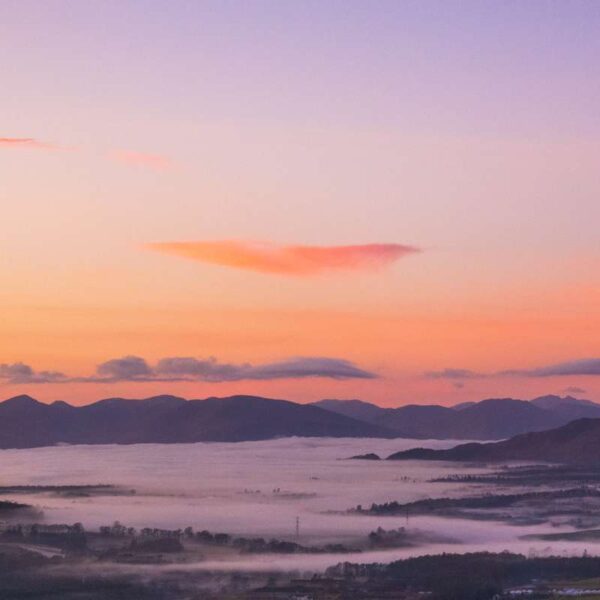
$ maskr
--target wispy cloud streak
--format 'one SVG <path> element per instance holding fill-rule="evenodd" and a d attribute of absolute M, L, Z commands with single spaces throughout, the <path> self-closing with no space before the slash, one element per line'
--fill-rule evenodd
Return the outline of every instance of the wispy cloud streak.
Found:
<path fill-rule="evenodd" d="M 321 246 L 281 245 L 265 242 L 251 242 L 232 240 L 223 241 L 169 242 L 147 244 L 147 248 L 164 253 L 205 263 L 263 273 L 294 276 L 309 276 L 338 271 L 372 270 L 387 266 L 403 257 L 420 251 L 415 247 L 397 244 L 374 244 L 339 246 Z"/>
<path fill-rule="evenodd" d="M 119 149 L 104 154 L 104 158 L 112 161 L 116 161 L 126 165 L 141 167 L 157 171 L 164 171 L 173 168 L 174 164 L 172 160 L 164 155 L 128 150 Z M 52 143 L 41 141 L 32 137 L 0 137 L 0 148 L 9 149 L 31 149 L 36 150 L 59 151 L 73 150 L 74 149 Z"/>
<path fill-rule="evenodd" d="M 57 150 L 60 148 L 53 144 L 40 141 L 34 138 L 26 138 L 0 137 L 0 148 L 28 149 L 47 150 Z"/>

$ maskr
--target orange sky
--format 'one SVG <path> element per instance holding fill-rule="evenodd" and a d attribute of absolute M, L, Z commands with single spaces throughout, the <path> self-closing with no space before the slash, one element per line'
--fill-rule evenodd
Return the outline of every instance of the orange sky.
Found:
<path fill-rule="evenodd" d="M 166 392 L 192 397 L 245 392 L 305 401 L 326 397 L 361 398 L 386 405 L 459 402 L 493 396 L 529 397 L 579 388 L 575 395 L 600 400 L 600 223 L 599 14 L 592 3 L 467 4 L 382 2 L 376 10 L 350 0 L 342 9 L 334 3 L 202 3 L 146 8 L 137 3 L 41 3 L 25 0 L 0 7 L 0 64 L 3 68 L 0 138 L 0 398 L 20 393 L 81 403 L 107 396 L 145 396 Z M 143 374 L 101 376 L 98 365 L 130 356 L 141 358 Z M 190 382 L 158 368 L 163 358 L 175 358 Z"/>

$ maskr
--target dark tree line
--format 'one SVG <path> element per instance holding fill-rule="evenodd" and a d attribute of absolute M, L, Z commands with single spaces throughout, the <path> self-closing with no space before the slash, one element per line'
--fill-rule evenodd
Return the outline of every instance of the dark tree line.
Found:
<path fill-rule="evenodd" d="M 509 587 L 527 584 L 534 580 L 551 582 L 560 580 L 593 578 L 600 576 L 600 557 L 583 556 L 579 557 L 540 557 L 528 558 L 523 555 L 508 553 L 484 553 L 430 555 L 402 560 L 387 564 L 363 564 L 341 563 L 327 570 L 327 576 L 344 578 L 348 580 L 367 579 L 367 586 L 375 589 L 429 592 L 435 600 L 489 600 Z"/>
<path fill-rule="evenodd" d="M 407 503 L 401 503 L 394 501 L 378 504 L 374 503 L 366 510 L 359 504 L 353 511 L 364 514 L 390 515 L 405 514 L 420 514 L 452 509 L 471 509 L 506 508 L 523 501 L 530 501 L 593 497 L 600 497 L 600 491 L 594 488 L 582 486 L 575 488 L 552 491 L 530 492 L 515 494 L 490 494 L 459 498 L 430 498 Z"/>

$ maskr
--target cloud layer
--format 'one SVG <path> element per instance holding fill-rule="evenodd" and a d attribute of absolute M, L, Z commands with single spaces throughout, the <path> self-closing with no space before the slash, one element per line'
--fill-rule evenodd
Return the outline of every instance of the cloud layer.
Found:
<path fill-rule="evenodd" d="M 397 244 L 374 244 L 339 246 L 318 246 L 280 245 L 264 242 L 251 242 L 231 240 L 224 241 L 170 242 L 148 244 L 147 247 L 153 250 L 206 263 L 263 273 L 296 276 L 308 276 L 337 271 L 371 270 L 389 265 L 402 257 L 418 252 L 418 248 Z"/>
<path fill-rule="evenodd" d="M 530 377 L 574 376 L 595 376 L 600 375 L 600 358 L 588 358 L 569 361 L 527 370 L 511 370 L 500 373 L 507 375 L 518 375 Z"/>
<path fill-rule="evenodd" d="M 481 378 L 497 376 L 510 376 L 540 378 L 562 376 L 600 376 L 600 358 L 587 358 L 563 362 L 531 369 L 515 369 L 486 373 L 478 372 L 466 369 L 448 368 L 438 371 L 429 371 L 424 374 L 426 378 L 435 379 L 442 379 L 457 380 Z"/>
<path fill-rule="evenodd" d="M 63 373 L 56 371 L 36 371 L 28 365 L 20 362 L 9 364 L 0 364 L 0 380 L 13 384 L 48 383 L 56 383 L 68 381 L 68 377 Z"/>
<path fill-rule="evenodd" d="M 187 381 L 228 382 L 248 380 L 273 380 L 277 379 L 317 377 L 336 379 L 372 379 L 378 377 L 373 373 L 362 369 L 351 362 L 343 359 L 326 357 L 298 357 L 261 365 L 223 363 L 214 358 L 200 359 L 193 357 L 171 357 L 160 359 L 155 365 L 151 365 L 143 358 L 132 355 L 109 360 L 98 365 L 94 375 L 87 377 L 69 377 L 60 372 L 46 371 L 37 372 L 24 363 L 0 364 L 0 379 L 12 384 L 55 383 L 100 383 L 166 381 Z"/>

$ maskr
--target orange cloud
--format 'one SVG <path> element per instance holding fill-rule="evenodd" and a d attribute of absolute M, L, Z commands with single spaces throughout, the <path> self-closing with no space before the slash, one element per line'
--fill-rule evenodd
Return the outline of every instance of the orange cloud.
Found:
<path fill-rule="evenodd" d="M 397 244 L 375 244 L 340 246 L 287 246 L 261 242 L 229 241 L 215 241 L 213 242 L 169 242 L 148 244 L 147 247 L 153 250 L 202 262 L 263 273 L 296 276 L 308 276 L 337 271 L 369 270 L 386 266 L 404 256 L 420 251 L 415 247 Z"/>
<path fill-rule="evenodd" d="M 11 148 L 28 148 L 33 149 L 54 150 L 58 149 L 55 145 L 39 141 L 33 138 L 20 138 L 0 137 L 0 147 Z"/>
<path fill-rule="evenodd" d="M 171 160 L 165 156 L 125 150 L 118 150 L 112 153 L 112 157 L 116 160 L 124 164 L 146 167 L 158 171 L 163 171 L 172 168 L 173 164 Z"/>

